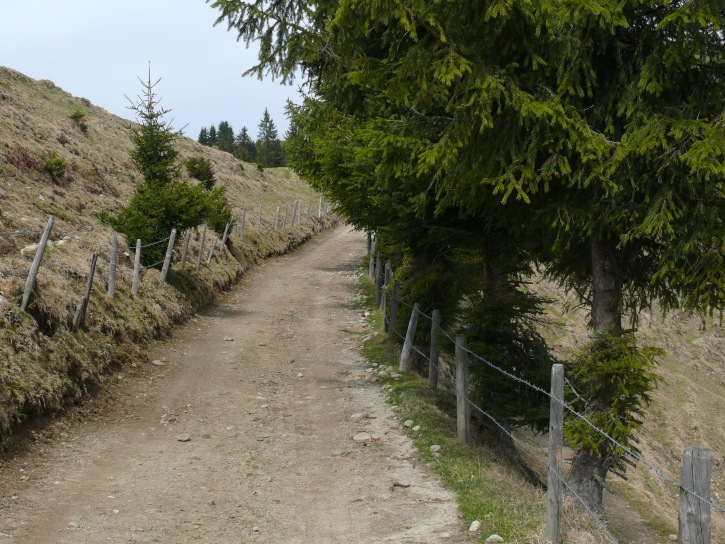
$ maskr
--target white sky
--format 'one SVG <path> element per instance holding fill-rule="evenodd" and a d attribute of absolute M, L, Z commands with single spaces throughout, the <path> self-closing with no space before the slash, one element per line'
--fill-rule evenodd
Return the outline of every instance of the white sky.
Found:
<path fill-rule="evenodd" d="M 185 136 L 197 139 L 200 129 L 227 120 L 236 133 L 245 125 L 254 138 L 266 106 L 282 138 L 288 126 L 284 111 L 287 98 L 297 101 L 296 86 L 281 86 L 278 81 L 263 81 L 240 75 L 256 62 L 256 51 L 236 41 L 236 33 L 227 31 L 226 23 L 213 26 L 219 12 L 203 0 L 0 0 L 0 64 L 16 70 L 32 78 L 50 80 L 72 95 L 89 99 L 93 104 L 123 118 L 134 118 L 124 94 L 134 100 L 141 91 L 139 77 L 146 79 L 150 60 L 153 80 L 162 79 L 156 88 L 162 106 L 173 110 L 168 117 L 176 130 L 184 127 Z"/>

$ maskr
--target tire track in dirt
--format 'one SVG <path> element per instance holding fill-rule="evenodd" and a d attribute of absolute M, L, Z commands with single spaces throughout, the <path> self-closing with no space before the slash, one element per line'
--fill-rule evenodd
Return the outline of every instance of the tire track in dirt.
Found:
<path fill-rule="evenodd" d="M 0 469 L 0 541 L 31 543 L 145 543 L 149 542 L 282 543 L 465 542 L 466 534 L 458 520 L 455 499 L 423 465 L 377 385 L 371 383 L 359 350 L 359 339 L 366 327 L 354 294 L 355 270 L 366 249 L 364 237 L 343 227 L 315 239 L 291 255 L 267 261 L 221 301 L 175 332 L 174 338 L 155 347 L 149 357 L 164 364 L 125 369 L 101 395 L 65 419 L 43 430 L 27 454 L 5 461 Z M 351 438 L 363 430 L 382 439 L 362 446 Z M 410 483 L 408 488 L 392 486 L 395 481 Z"/>

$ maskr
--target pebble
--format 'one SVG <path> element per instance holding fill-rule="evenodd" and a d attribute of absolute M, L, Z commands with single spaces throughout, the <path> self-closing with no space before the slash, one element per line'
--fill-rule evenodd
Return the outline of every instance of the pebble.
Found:
<path fill-rule="evenodd" d="M 355 413 L 351 415 L 351 419 L 354 421 L 359 421 L 363 419 L 364 419 L 364 414 L 360 413 Z"/>
<path fill-rule="evenodd" d="M 478 532 L 481 526 L 481 522 L 478 520 L 474 520 L 469 527 L 469 532 Z"/>
<path fill-rule="evenodd" d="M 398 379 L 402 377 L 402 375 L 396 372 L 394 372 L 390 374 L 390 378 L 391 377 L 395 379 Z"/>
<path fill-rule="evenodd" d="M 414 421 L 409 419 L 404 422 L 404 427 L 409 428 L 413 426 L 414 422 Z"/>
<path fill-rule="evenodd" d="M 224 341 L 230 342 L 233 342 L 235 339 L 232 337 L 226 337 L 225 336 Z"/>
<path fill-rule="evenodd" d="M 431 453 L 438 453 L 441 451 L 442 447 L 439 445 L 431 445 L 430 448 Z"/>
<path fill-rule="evenodd" d="M 490 536 L 484 541 L 487 543 L 500 543 L 504 542 L 504 540 L 500 535 L 494 534 Z"/>
<path fill-rule="evenodd" d="M 300 378 L 304 376 L 302 373 L 298 373 L 297 376 L 298 377 Z"/>
<path fill-rule="evenodd" d="M 189 442 L 191 439 L 190 435 L 186 434 L 182 434 L 184 435 L 178 435 L 176 438 L 177 441 L 182 442 Z"/>
<path fill-rule="evenodd" d="M 674 534 L 669 534 L 668 536 L 668 540 L 673 541 L 677 541 L 678 537 L 678 535 Z"/>
<path fill-rule="evenodd" d="M 155 366 L 165 366 L 164 362 L 163 362 L 160 360 L 155 360 L 151 361 L 151 364 Z"/>
<path fill-rule="evenodd" d="M 421 426 L 419 425 L 415 425 L 412 429 L 412 431 L 417 432 L 419 432 L 421 430 Z"/>
<path fill-rule="evenodd" d="M 366 442 L 371 441 L 373 437 L 370 433 L 365 432 L 361 432 L 356 434 L 352 439 L 356 442 Z"/>
<path fill-rule="evenodd" d="M 391 375 L 387 372 L 385 371 L 381 371 L 378 373 L 378 377 L 381 378 L 387 378 Z"/>

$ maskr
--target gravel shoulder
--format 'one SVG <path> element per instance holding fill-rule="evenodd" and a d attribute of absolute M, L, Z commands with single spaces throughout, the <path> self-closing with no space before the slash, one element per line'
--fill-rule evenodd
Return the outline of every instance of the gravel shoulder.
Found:
<path fill-rule="evenodd" d="M 290 255 L 267 261 L 215 305 L 176 331 L 173 338 L 156 346 L 148 356 L 155 364 L 140 362 L 125 369 L 96 397 L 64 417 L 29 432 L 26 451 L 0 462 L 0 542 L 47 543 L 247 542 L 260 543 L 428 543 L 468 541 L 458 517 L 454 494 L 442 488 L 436 476 L 424 466 L 378 386 L 371 382 L 358 347 L 367 327 L 354 293 L 355 271 L 366 250 L 364 236 L 342 227 L 318 237 Z M 369 432 L 373 440 L 358 443 L 351 438 L 361 432 Z"/>

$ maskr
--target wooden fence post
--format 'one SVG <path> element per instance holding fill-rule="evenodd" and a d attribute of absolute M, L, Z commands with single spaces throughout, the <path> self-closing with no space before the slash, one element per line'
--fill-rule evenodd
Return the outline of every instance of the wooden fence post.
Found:
<path fill-rule="evenodd" d="M 378 252 L 376 257 L 375 274 L 375 287 L 376 303 L 379 307 L 381 300 L 382 286 L 384 275 L 384 271 L 382 263 L 382 257 L 380 252 Z"/>
<path fill-rule="evenodd" d="M 160 278 L 165 283 L 168 272 L 170 265 L 172 255 L 175 242 L 176 234 L 176 229 L 172 229 L 169 240 Z"/>
<path fill-rule="evenodd" d="M 694 495 L 692 492 L 710 502 L 711 462 L 712 454 L 710 449 L 703 447 L 690 447 L 685 450 L 682 461 L 680 488 L 680 508 L 678 518 L 678 544 L 711 544 L 711 516 L 710 505 Z"/>
<path fill-rule="evenodd" d="M 411 314 L 406 336 L 401 353 L 399 364 L 400 370 L 410 370 L 412 358 L 412 349 L 415 338 L 415 336 L 419 314 L 419 304 L 415 303 Z"/>
<path fill-rule="evenodd" d="M 297 200 L 295 200 L 293 206 L 293 208 L 291 218 L 291 227 L 294 227 L 296 218 L 297 210 Z"/>
<path fill-rule="evenodd" d="M 369 259 L 369 267 L 368 272 L 370 279 L 374 279 L 375 269 L 376 241 L 373 236 L 370 246 Z"/>
<path fill-rule="evenodd" d="M 35 254 L 33 262 L 28 276 L 26 280 L 21 306 L 21 310 L 25 311 L 27 308 L 41 262 L 48 240 L 54 221 L 54 216 L 50 215 L 46 226 L 42 234 L 40 242 Z"/>
<path fill-rule="evenodd" d="M 309 222 L 310 217 L 310 213 L 313 201 L 311 200 L 310 199 L 308 206 L 306 214 L 306 218 L 305 221 L 308 222 Z"/>
<path fill-rule="evenodd" d="M 548 459 L 547 508 L 547 539 L 552 544 L 561 544 L 561 537 L 562 485 L 561 473 L 562 465 L 564 396 L 564 369 L 562 364 L 556 364 L 552 365 L 551 384 Z"/>
<path fill-rule="evenodd" d="M 206 235 L 207 227 L 205 224 L 201 236 L 200 247 L 199 252 L 197 260 L 196 272 L 198 273 L 200 269 L 201 262 L 204 249 Z M 242 227 L 242 236 L 244 232 L 244 227 Z"/>
<path fill-rule="evenodd" d="M 456 335 L 456 342 L 455 352 L 456 362 L 456 382 L 457 404 L 457 433 L 459 441 L 467 445 L 471 443 L 470 422 L 470 405 L 468 399 L 468 360 L 466 348 L 466 339 L 464 335 Z"/>
<path fill-rule="evenodd" d="M 188 252 L 191 238 L 192 237 L 192 233 L 191 229 L 187 229 L 184 234 L 184 243 L 183 247 L 181 260 L 180 265 L 180 269 L 185 269 L 186 264 L 188 256 Z"/>
<path fill-rule="evenodd" d="M 98 255 L 99 254 L 94 252 L 91 262 L 84 295 L 76 310 L 72 325 L 72 331 L 77 330 L 84 322 L 93 282 Z"/>
<path fill-rule="evenodd" d="M 137 239 L 135 256 L 134 263 L 134 270 L 132 288 L 132 292 L 133 296 L 137 296 L 138 292 L 139 283 L 140 277 L 140 270 L 141 248 L 141 239 Z"/>
<path fill-rule="evenodd" d="M 246 206 L 243 209 L 242 213 L 241 224 L 241 229 L 240 240 L 243 241 L 245 232 Z"/>
<path fill-rule="evenodd" d="M 280 212 L 280 207 L 278 206 L 276 210 L 275 222 L 274 227 L 274 231 L 276 232 L 278 231 Z"/>
<path fill-rule="evenodd" d="M 429 387 L 434 390 L 437 389 L 439 356 L 438 341 L 438 330 L 440 326 L 440 310 L 433 310 L 431 318 L 431 336 L 428 379 L 429 379 Z"/>
<path fill-rule="evenodd" d="M 231 224 L 227 224 L 224 231 L 221 242 L 220 251 L 224 252 L 223 251 L 226 247 L 226 243 L 228 236 L 229 231 Z"/>
<path fill-rule="evenodd" d="M 400 288 L 397 282 L 393 287 L 393 292 L 391 297 L 390 312 L 388 327 L 387 331 L 392 335 L 394 335 L 396 330 L 397 318 L 399 306 L 399 290 Z"/>
<path fill-rule="evenodd" d="M 116 278 L 117 251 L 118 247 L 118 238 L 116 233 L 112 234 L 111 246 L 110 261 L 109 266 L 108 289 L 108 295 L 111 300 L 113 300 L 115 296 Z"/>
<path fill-rule="evenodd" d="M 301 200 L 299 201 L 298 212 L 298 225 L 301 225 L 302 223 L 302 217 L 303 201 Z"/>
<path fill-rule="evenodd" d="M 258 222 L 257 226 L 258 230 L 258 233 L 261 233 L 262 213 L 262 204 L 260 204 L 258 218 Z"/>
<path fill-rule="evenodd" d="M 215 237 L 209 252 L 207 261 L 207 265 L 210 265 L 212 259 L 216 248 L 216 245 L 219 239 Z"/>

